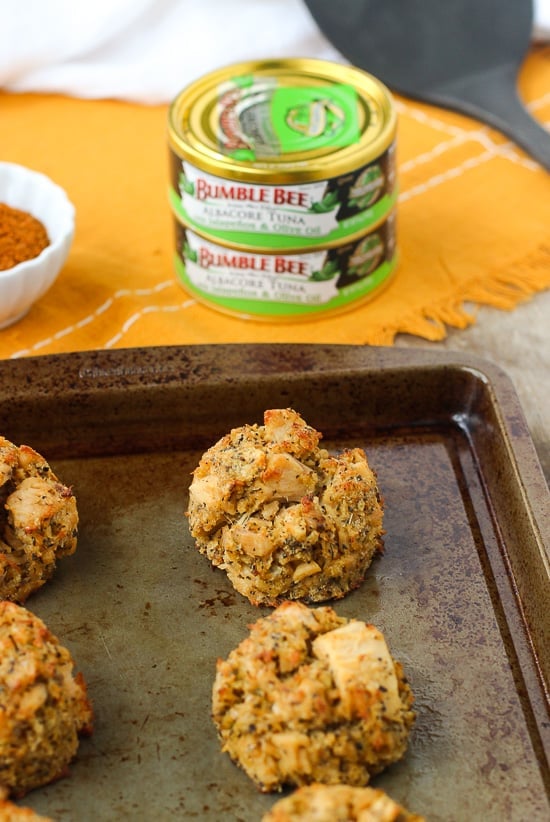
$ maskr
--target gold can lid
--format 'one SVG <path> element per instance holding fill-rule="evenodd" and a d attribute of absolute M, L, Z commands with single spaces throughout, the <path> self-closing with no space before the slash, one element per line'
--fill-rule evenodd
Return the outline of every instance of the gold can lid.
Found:
<path fill-rule="evenodd" d="M 378 79 L 357 68 L 322 60 L 303 58 L 291 58 L 237 63 L 209 73 L 183 89 L 170 106 L 168 121 L 168 144 L 178 156 L 202 170 L 221 178 L 269 184 L 295 184 L 338 176 L 366 165 L 380 157 L 395 139 L 397 117 L 390 92 Z"/>

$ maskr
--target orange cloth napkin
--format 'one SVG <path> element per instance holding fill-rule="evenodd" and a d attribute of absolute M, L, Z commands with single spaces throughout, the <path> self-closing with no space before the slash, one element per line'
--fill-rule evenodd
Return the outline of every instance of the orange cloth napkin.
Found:
<path fill-rule="evenodd" d="M 397 235 L 401 261 L 391 285 L 372 300 L 341 315 L 327 315 L 311 321 L 279 322 L 252 321 L 224 315 L 189 298 L 175 279 L 172 260 L 174 245 L 172 221 L 167 199 L 168 157 L 166 138 L 167 106 L 144 106 L 110 100 L 90 101 L 60 96 L 0 93 L 0 158 L 41 170 L 65 188 L 77 211 L 76 235 L 68 260 L 54 285 L 20 322 L 0 332 L 0 358 L 85 349 L 216 342 L 311 342 L 391 345 L 399 333 L 415 334 L 428 340 L 444 339 L 448 327 L 464 328 L 475 321 L 476 305 L 486 305 L 508 310 L 550 285 L 550 175 L 500 134 L 464 116 L 403 98 L 396 98 L 399 119 L 398 152 L 399 197 Z M 540 121 L 550 123 L 550 45 L 533 46 L 520 75 L 520 94 Z"/>

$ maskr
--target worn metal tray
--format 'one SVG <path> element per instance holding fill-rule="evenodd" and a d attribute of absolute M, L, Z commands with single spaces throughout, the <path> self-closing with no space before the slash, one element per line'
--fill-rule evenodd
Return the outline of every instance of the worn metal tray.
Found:
<path fill-rule="evenodd" d="M 268 610 L 254 608 L 193 548 L 184 515 L 191 472 L 204 449 L 237 424 L 260 421 L 267 407 L 293 407 L 323 433 L 327 448 L 365 447 L 385 498 L 386 551 L 374 562 L 364 586 L 334 605 L 341 615 L 369 620 L 384 631 L 394 655 L 403 662 L 417 698 L 418 721 L 406 757 L 373 782 L 433 822 L 543 820 L 550 818 L 548 685 L 550 681 L 549 493 L 513 386 L 502 371 L 484 360 L 446 352 L 319 345 L 215 345 L 76 353 L 0 362 L 0 431 L 12 441 L 28 443 L 47 456 L 64 483 L 73 485 L 81 515 L 77 554 L 60 562 L 55 579 L 26 602 L 71 650 L 88 683 L 96 714 L 95 733 L 83 741 L 68 777 L 28 795 L 23 803 L 58 820 L 184 819 L 257 821 L 277 797 L 260 795 L 249 780 L 220 750 L 210 716 L 210 697 L 216 658 L 225 656 L 245 636 L 247 625 Z"/>

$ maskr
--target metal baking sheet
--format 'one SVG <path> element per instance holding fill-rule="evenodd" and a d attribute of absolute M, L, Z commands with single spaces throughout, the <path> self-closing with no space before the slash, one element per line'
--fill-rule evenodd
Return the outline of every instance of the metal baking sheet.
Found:
<path fill-rule="evenodd" d="M 64 482 L 74 487 L 81 515 L 77 554 L 60 562 L 54 580 L 26 602 L 69 647 L 87 681 L 97 717 L 93 737 L 83 740 L 68 776 L 27 796 L 23 803 L 57 820 L 187 819 L 257 821 L 278 797 L 262 795 L 219 748 L 209 710 L 216 658 L 225 656 L 246 635 L 247 625 L 269 610 L 251 606 L 193 547 L 184 514 L 190 475 L 204 449 L 234 426 L 261 421 L 266 407 L 293 407 L 323 433 L 326 448 L 364 447 L 377 474 L 385 501 L 386 552 L 375 561 L 363 586 L 333 606 L 343 615 L 371 621 L 385 632 L 392 652 L 403 663 L 415 693 L 418 717 L 407 756 L 372 782 L 432 822 L 543 820 L 550 818 L 548 686 L 550 682 L 549 494 L 514 388 L 503 372 L 484 360 L 447 352 L 318 345 L 200 345 L 57 355 L 0 362 L 0 432 L 16 443 L 28 443 L 45 455 Z"/>

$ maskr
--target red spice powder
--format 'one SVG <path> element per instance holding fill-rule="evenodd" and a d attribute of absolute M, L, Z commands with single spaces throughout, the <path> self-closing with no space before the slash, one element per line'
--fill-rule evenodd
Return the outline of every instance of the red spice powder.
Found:
<path fill-rule="evenodd" d="M 4 203 L 0 203 L 0 270 L 6 270 L 24 261 L 29 260 L 39 255 L 43 249 L 49 245 L 50 241 L 46 230 L 42 222 L 29 213 L 9 206 Z"/>

